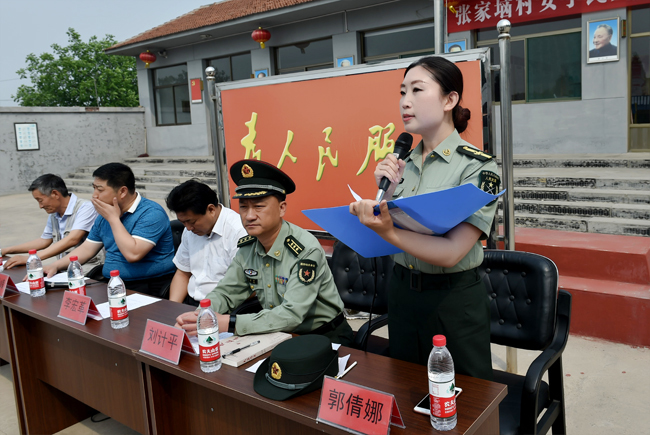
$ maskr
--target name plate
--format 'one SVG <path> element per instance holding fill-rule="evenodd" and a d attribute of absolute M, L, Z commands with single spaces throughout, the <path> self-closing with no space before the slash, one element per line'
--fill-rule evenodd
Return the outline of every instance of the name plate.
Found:
<path fill-rule="evenodd" d="M 184 330 L 149 319 L 148 318 L 140 350 L 142 352 L 157 357 L 174 364 L 178 366 L 181 350 L 192 354 L 197 355 L 192 346 L 188 336 Z"/>
<path fill-rule="evenodd" d="M 5 274 L 0 274 L 0 298 L 14 294 L 18 294 L 19 292 L 14 283 L 11 277 Z"/>
<path fill-rule="evenodd" d="M 101 320 L 103 319 L 93 301 L 91 297 L 74 293 L 76 292 L 65 291 L 58 316 L 79 324 L 84 325 L 89 317 L 95 320 Z"/>
<path fill-rule="evenodd" d="M 401 428 L 405 428 L 398 406 L 393 395 L 331 377 L 325 376 L 323 384 L 317 418 L 319 422 L 339 428 L 351 433 L 366 435 L 385 435 L 389 433 L 391 424 Z"/>

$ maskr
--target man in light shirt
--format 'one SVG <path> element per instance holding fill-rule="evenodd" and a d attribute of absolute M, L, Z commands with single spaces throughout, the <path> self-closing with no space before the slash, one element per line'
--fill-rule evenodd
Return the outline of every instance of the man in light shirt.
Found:
<path fill-rule="evenodd" d="M 64 257 L 84 242 L 98 215 L 90 200 L 80 199 L 73 193 L 69 192 L 63 179 L 55 174 L 44 174 L 33 181 L 28 189 L 41 208 L 46 211 L 49 215 L 45 228 L 40 238 L 4 249 L 3 254 L 16 254 L 36 249 L 41 260 L 53 257 L 59 259 Z M 84 265 L 84 272 L 88 272 L 94 267 L 103 263 L 104 255 L 103 249 Z M 25 265 L 28 257 L 24 255 L 15 255 L 8 259 L 5 268 L 9 269 L 13 267 Z"/>
<path fill-rule="evenodd" d="M 167 207 L 176 214 L 177 218 L 185 227 L 182 236 L 182 240 L 173 261 L 177 268 L 170 289 L 170 300 L 197 306 L 224 276 L 236 253 L 238 240 L 247 235 L 238 213 L 220 204 L 216 193 L 207 185 L 195 180 L 190 180 L 176 187 L 171 191 L 166 200 Z"/>

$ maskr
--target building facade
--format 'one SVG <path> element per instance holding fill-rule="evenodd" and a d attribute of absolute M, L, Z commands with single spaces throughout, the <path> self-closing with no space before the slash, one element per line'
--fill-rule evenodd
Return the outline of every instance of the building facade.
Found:
<path fill-rule="evenodd" d="M 205 6 L 107 49 L 108 54 L 137 56 L 148 50 L 157 57 L 148 69 L 138 60 L 138 80 L 141 105 L 145 108 L 148 147 L 150 155 L 208 155 L 212 153 L 208 91 L 204 87 L 206 66 L 216 68 L 216 82 L 257 79 L 270 76 L 434 54 L 434 1 L 407 0 L 227 0 Z M 445 49 L 452 51 L 490 46 L 493 65 L 499 62 L 497 22 L 504 17 L 512 22 L 511 57 L 513 136 L 515 154 L 548 154 L 621 153 L 650 150 L 650 0 L 468 0 L 451 2 L 447 13 Z M 497 147 L 499 135 L 498 74 L 493 74 Z M 271 36 L 263 48 L 250 36 L 258 27 L 267 30 Z"/>

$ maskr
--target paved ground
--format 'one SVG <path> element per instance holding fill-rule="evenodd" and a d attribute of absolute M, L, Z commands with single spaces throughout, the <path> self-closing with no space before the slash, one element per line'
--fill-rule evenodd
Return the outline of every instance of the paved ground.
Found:
<path fill-rule="evenodd" d="M 564 357 L 565 387 L 568 434 L 598 435 L 613 434 L 627 435 L 646 433 L 650 430 L 650 376 L 648 372 L 650 365 L 650 348 L 640 348 L 581 337 L 571 336 Z M 27 193 L 0 197 L 0 246 L 6 246 L 40 237 L 45 222 L 45 213 L 39 210 L 31 195 Z M 10 366 L 0 366 L 0 435 L 13 435 L 18 433 Z M 136 433 L 110 419 L 100 423 L 93 423 L 88 419 L 64 430 L 60 434 L 76 435 L 89 434 L 129 434 Z M 493 346 L 493 363 L 496 368 L 505 369 L 505 349 L 500 346 Z M 522 374 L 537 354 L 533 352 L 518 351 L 519 370 Z M 400 404 L 404 413 L 409 411 L 410 405 Z M 352 326 L 357 329 L 361 321 Z M 88 198 L 87 193 L 79 196 Z"/>

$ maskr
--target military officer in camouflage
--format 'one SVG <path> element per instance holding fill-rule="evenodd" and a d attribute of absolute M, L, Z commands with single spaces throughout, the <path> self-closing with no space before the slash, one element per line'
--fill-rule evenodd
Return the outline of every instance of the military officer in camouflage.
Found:
<path fill-rule="evenodd" d="M 354 335 L 343 314 L 343 305 L 321 246 L 315 237 L 303 229 L 283 220 L 287 205 L 285 197 L 296 189 L 292 179 L 274 166 L 257 160 L 243 160 L 232 165 L 230 172 L 232 180 L 238 185 L 233 199 L 239 199 L 239 209 L 243 226 L 249 234 L 238 241 L 239 250 L 224 277 L 213 291 L 207 295 L 218 318 L 220 331 L 227 331 L 242 335 L 280 331 L 304 334 L 308 333 L 325 335 L 334 342 L 349 345 Z M 225 315 L 246 300 L 252 293 L 256 293 L 263 308 L 258 314 Z M 195 334 L 197 313 L 189 312 L 178 317 L 176 326 L 181 327 L 191 334 Z"/>

